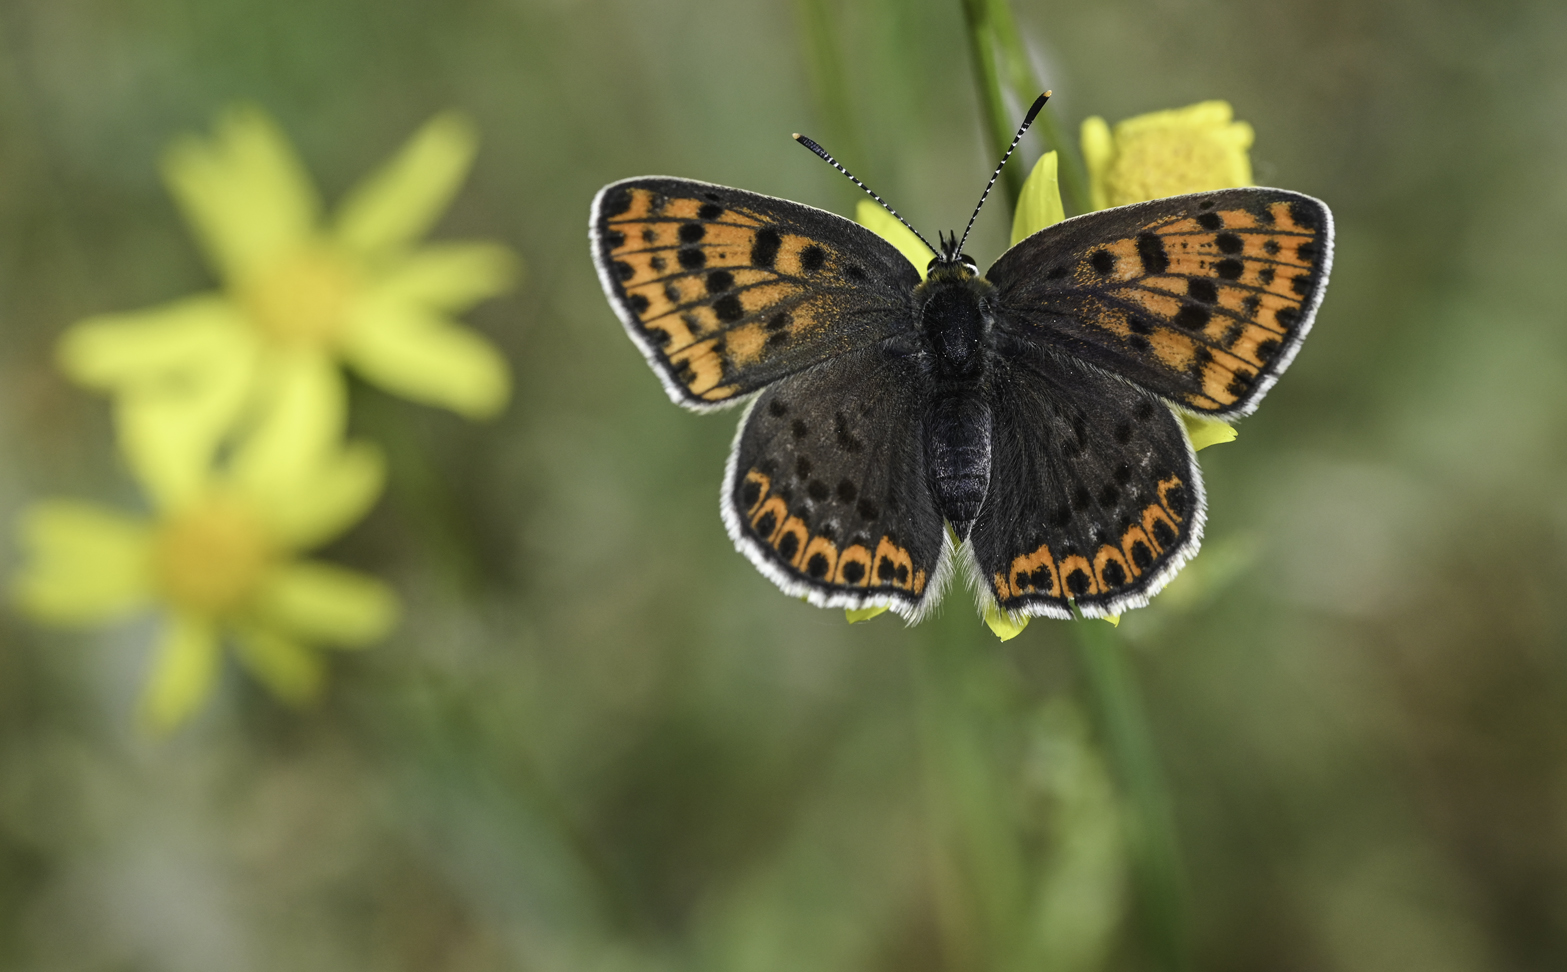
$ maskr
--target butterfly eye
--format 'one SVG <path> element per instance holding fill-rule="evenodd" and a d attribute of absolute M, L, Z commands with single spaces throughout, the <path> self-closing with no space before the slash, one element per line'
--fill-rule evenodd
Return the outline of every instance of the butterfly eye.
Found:
<path fill-rule="evenodd" d="M 977 262 L 966 254 L 962 254 L 959 258 L 962 264 L 971 272 L 977 274 Z"/>
<path fill-rule="evenodd" d="M 936 257 L 929 261 L 926 272 L 928 274 L 934 271 L 937 266 L 941 261 L 940 257 Z"/>

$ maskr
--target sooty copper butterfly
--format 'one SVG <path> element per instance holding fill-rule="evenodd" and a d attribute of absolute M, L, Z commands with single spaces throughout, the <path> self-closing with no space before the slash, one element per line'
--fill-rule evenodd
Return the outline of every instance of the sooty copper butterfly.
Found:
<path fill-rule="evenodd" d="M 935 605 L 956 561 L 971 573 L 982 598 L 1015 615 L 1103 616 L 1144 605 L 1197 551 L 1205 518 L 1204 486 L 1186 430 L 1172 409 L 1225 420 L 1249 414 L 1296 354 L 1323 295 L 1331 262 L 1333 219 L 1322 202 L 1285 189 L 1238 188 L 1174 197 L 1085 214 L 1043 229 L 1006 251 L 982 277 L 955 235 L 944 238 L 925 280 L 893 245 L 853 221 L 795 202 L 680 178 L 639 177 L 608 184 L 591 204 L 590 237 L 598 275 L 611 304 L 676 403 L 700 412 L 748 401 L 726 468 L 721 499 L 723 520 L 738 549 L 783 590 L 825 607 L 888 606 L 914 620 Z M 1046 100 L 1040 97 L 1017 134 L 1019 139 Z M 849 174 L 811 140 L 800 138 L 814 152 Z"/>

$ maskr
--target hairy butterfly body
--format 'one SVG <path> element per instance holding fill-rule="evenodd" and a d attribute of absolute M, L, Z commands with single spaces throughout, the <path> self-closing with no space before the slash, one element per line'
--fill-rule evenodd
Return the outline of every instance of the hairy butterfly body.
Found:
<path fill-rule="evenodd" d="M 781 588 L 821 606 L 886 606 L 915 619 L 933 607 L 956 562 L 975 576 L 982 597 L 1016 614 L 1104 616 L 1146 603 L 1196 551 L 1206 515 L 1202 481 L 1185 428 L 1170 407 L 1223 419 L 1248 414 L 1292 359 L 1319 305 L 1331 262 L 1332 216 L 1318 200 L 1281 189 L 1243 188 L 1159 200 L 1080 216 L 1040 231 L 1007 251 L 982 277 L 957 240 L 944 242 L 925 279 L 894 246 L 856 223 L 803 204 L 690 180 L 646 176 L 610 184 L 593 201 L 590 230 L 594 257 L 606 295 L 675 402 L 700 411 L 750 400 L 728 461 L 721 500 L 724 522 L 737 547 Z"/>

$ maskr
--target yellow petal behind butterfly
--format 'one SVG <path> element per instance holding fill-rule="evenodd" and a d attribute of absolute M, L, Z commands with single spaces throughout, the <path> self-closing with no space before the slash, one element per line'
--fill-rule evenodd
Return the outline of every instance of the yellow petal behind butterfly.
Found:
<path fill-rule="evenodd" d="M 1096 210 L 1182 194 L 1253 185 L 1248 151 L 1255 137 L 1251 125 L 1233 119 L 1233 110 L 1227 102 L 1216 100 L 1129 118 L 1111 127 L 1098 115 L 1083 122 L 1080 142 L 1090 181 L 1090 201 Z"/>
<path fill-rule="evenodd" d="M 1239 435 L 1234 427 L 1221 421 L 1183 414 L 1181 418 L 1191 440 L 1194 451 L 1199 451 L 1210 446 L 1234 441 Z"/>
<path fill-rule="evenodd" d="M 1035 233 L 1065 218 L 1058 182 L 1058 155 L 1052 151 L 1041 156 L 1022 187 L 1012 223 L 1011 245 L 1015 245 Z"/>
<path fill-rule="evenodd" d="M 1030 619 L 1027 615 L 1012 615 L 1002 611 L 993 603 L 987 603 L 984 608 L 984 622 L 1001 642 L 1005 642 L 1017 637 L 1028 626 Z"/>
<path fill-rule="evenodd" d="M 858 223 L 885 239 L 901 252 L 919 272 L 922 280 L 926 274 L 926 268 L 935 255 L 913 232 L 890 213 L 867 198 L 857 204 L 855 218 Z"/>
<path fill-rule="evenodd" d="M 845 609 L 845 615 L 848 623 L 853 624 L 867 621 L 880 615 L 890 610 L 886 605 L 855 609 Z"/>

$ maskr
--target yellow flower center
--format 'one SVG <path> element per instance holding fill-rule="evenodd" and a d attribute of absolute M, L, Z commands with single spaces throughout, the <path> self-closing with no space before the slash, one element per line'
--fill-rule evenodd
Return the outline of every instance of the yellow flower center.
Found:
<path fill-rule="evenodd" d="M 248 507 L 232 499 L 217 498 L 204 502 L 163 523 L 155 539 L 153 553 L 155 575 L 165 596 L 177 605 L 208 616 L 222 615 L 242 605 L 251 596 L 275 556 L 263 525 Z"/>
<path fill-rule="evenodd" d="M 352 268 L 341 258 L 321 247 L 297 251 L 277 262 L 241 286 L 241 301 L 264 332 L 283 344 L 319 347 L 331 345 L 343 327 L 357 284 Z"/>
<path fill-rule="evenodd" d="M 1114 206 L 1177 195 L 1211 190 L 1249 182 L 1249 170 L 1242 169 L 1244 156 L 1233 145 L 1214 134 L 1173 126 L 1119 136 L 1116 156 L 1105 173 L 1104 180 L 1108 205 Z"/>

